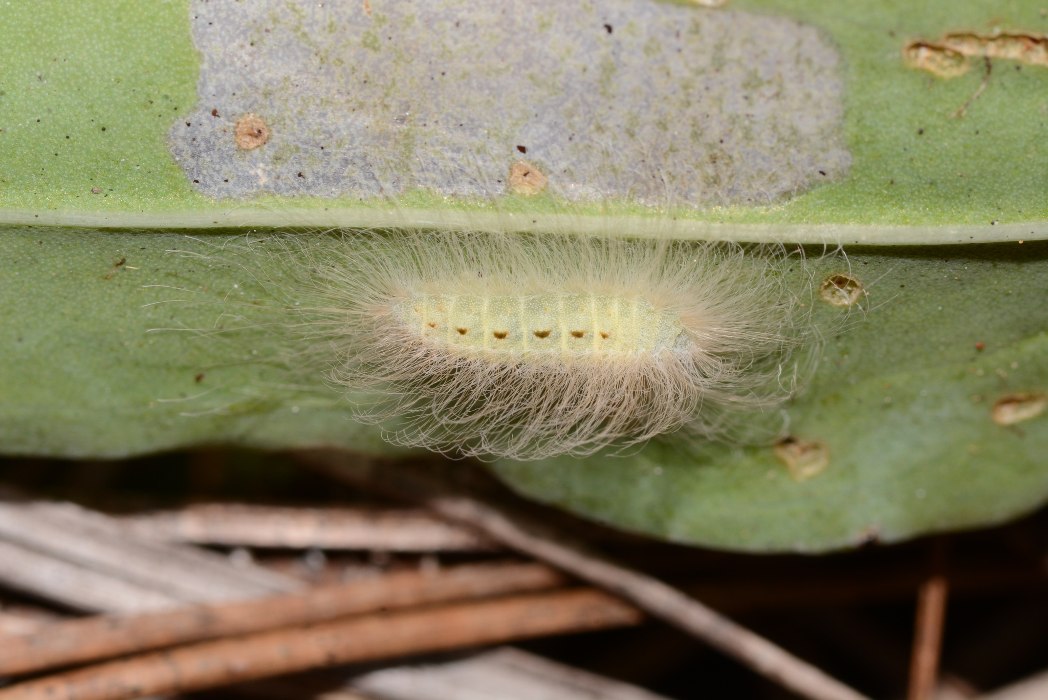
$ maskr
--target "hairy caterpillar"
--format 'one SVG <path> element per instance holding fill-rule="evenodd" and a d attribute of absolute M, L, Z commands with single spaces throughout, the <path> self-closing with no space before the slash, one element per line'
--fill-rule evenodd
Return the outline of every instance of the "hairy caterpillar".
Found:
<path fill-rule="evenodd" d="M 391 441 L 457 455 L 534 459 L 559 454 L 586 455 L 609 446 L 624 447 L 676 429 L 703 438 L 736 439 L 751 432 L 753 418 L 787 400 L 805 371 L 802 348 L 812 339 L 806 307 L 781 271 L 788 258 L 781 250 L 724 244 L 580 237 L 441 232 L 383 233 L 341 233 L 340 245 L 313 250 L 291 242 L 286 251 L 303 264 L 306 298 L 298 306 L 311 366 L 325 365 L 331 385 L 356 397 L 363 388 L 372 399 L 356 407 L 359 418 L 394 425 L 385 436 Z"/>

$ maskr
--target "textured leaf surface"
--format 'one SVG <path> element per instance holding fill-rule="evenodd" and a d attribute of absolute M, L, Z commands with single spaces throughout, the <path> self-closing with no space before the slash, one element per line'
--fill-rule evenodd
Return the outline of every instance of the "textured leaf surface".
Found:
<path fill-rule="evenodd" d="M 852 252 L 847 261 L 834 257 L 813 260 L 808 271 L 817 280 L 847 270 L 868 287 L 867 311 L 844 311 L 821 302 L 816 310 L 822 326 L 833 327 L 843 313 L 841 330 L 825 340 L 821 363 L 812 384 L 789 408 L 791 434 L 827 445 L 830 463 L 818 476 L 795 481 L 771 448 L 687 447 L 669 436 L 629 456 L 494 464 L 501 477 L 525 493 L 618 525 L 680 541 L 756 550 L 818 550 L 876 539 L 895 540 L 921 532 L 994 522 L 1038 506 L 1048 492 L 1048 413 L 1004 427 L 992 419 L 994 404 L 1007 396 L 1048 393 L 1048 243 Z M 287 318 L 270 293 L 289 277 L 279 261 L 263 248 L 228 251 L 220 239 L 200 240 L 174 234 L 76 232 L 27 229 L 0 236 L 0 265 L 11 273 L 0 279 L 5 360 L 0 367 L 0 442 L 8 453 L 113 456 L 219 441 L 266 447 L 335 445 L 363 451 L 388 452 L 376 429 L 351 422 L 344 400 L 325 389 L 317 372 L 305 374 L 281 359 Z"/>
<path fill-rule="evenodd" d="M 376 429 L 351 422 L 345 401 L 284 357 L 283 319 L 270 294 L 289 274 L 262 249 L 240 253 L 267 284 L 220 254 L 233 226 L 438 225 L 802 242 L 921 243 L 926 247 L 848 247 L 850 268 L 870 292 L 865 312 L 852 311 L 838 333 L 826 339 L 819 370 L 806 392 L 788 408 L 792 435 L 825 446 L 829 464 L 809 480 L 794 480 L 771 448 L 690 447 L 668 437 L 628 456 L 494 465 L 500 475 L 523 492 L 620 526 L 680 541 L 751 550 L 817 550 L 996 522 L 1038 506 L 1048 495 L 1048 417 L 1043 413 L 1006 426 L 991 419 L 999 400 L 1048 394 L 1048 247 L 1035 241 L 1048 236 L 1048 68 L 997 59 L 950 80 L 906 67 L 901 50 L 911 40 L 934 41 L 946 31 L 1045 33 L 1048 21 L 1033 0 L 920 3 L 870 1 L 831 5 L 815 0 L 738 0 L 725 11 L 637 3 L 645 17 L 678 11 L 740 32 L 728 42 L 735 60 L 719 65 L 704 56 L 693 65 L 704 81 L 745 69 L 748 49 L 801 32 L 834 55 L 841 84 L 838 137 L 850 161 L 755 206 L 734 200 L 701 209 L 672 196 L 655 210 L 621 193 L 598 203 L 548 193 L 534 198 L 500 195 L 490 202 L 407 187 L 391 197 L 262 187 L 228 195 L 197 184 L 187 157 L 220 181 L 257 183 L 315 147 L 384 167 L 391 181 L 414 173 L 412 139 L 440 137 L 443 129 L 391 128 L 393 145 L 354 153 L 352 140 L 313 141 L 279 110 L 288 86 L 264 81 L 270 68 L 300 53 L 330 67 L 351 59 L 372 38 L 353 34 L 346 41 L 320 42 L 308 15 L 286 20 L 297 4 L 277 2 L 269 34 L 282 36 L 251 54 L 249 77 L 236 100 L 201 78 L 209 57 L 189 3 L 49 2 L 6 3 L 0 10 L 6 38 L 0 52 L 0 224 L 0 315 L 0 451 L 34 455 L 117 456 L 217 442 L 277 448 L 324 444 L 389 454 Z M 410 86 L 430 77 L 432 68 L 393 48 L 383 77 L 393 100 L 361 115 L 339 108 L 354 95 L 332 95 L 323 79 L 304 81 L 338 125 L 412 111 Z M 494 114 L 529 97 L 542 81 L 520 81 L 520 94 L 483 95 L 463 74 L 449 84 L 446 113 Z M 646 27 L 631 20 L 625 0 L 604 20 L 597 5 L 579 11 L 588 23 L 571 29 L 596 33 L 573 46 L 629 46 Z M 247 109 L 272 118 L 272 139 L 257 150 L 230 147 L 236 116 Z M 216 148 L 178 151 L 178 132 L 207 121 Z M 527 47 L 560 45 L 559 24 L 537 22 L 534 31 L 518 38 Z M 520 132 L 494 130 L 486 146 L 517 159 Z M 628 62 L 604 62 L 608 86 L 621 79 L 626 102 L 633 92 Z M 752 90 L 772 93 L 790 79 L 788 70 L 778 77 L 753 76 Z M 813 260 L 815 282 L 844 268 L 841 257 Z M 783 153 L 724 152 L 734 158 L 789 159 L 791 142 Z M 203 241 L 163 230 L 215 227 Z M 682 148 L 700 148 L 709 133 L 682 134 Z M 373 0 L 375 29 L 394 16 Z M 666 36 L 655 34 L 650 55 L 662 61 Z M 526 154 L 543 163 L 541 129 Z M 830 327 L 841 310 L 823 304 L 817 311 Z M 459 169 L 477 182 L 479 164 L 471 159 Z M 24 227 L 54 223 L 81 225 L 83 230 Z M 412 30 L 405 19 L 397 37 L 409 43 Z M 990 240 L 996 245 L 939 246 Z"/>
<path fill-rule="evenodd" d="M 901 51 L 910 40 L 933 40 L 951 30 L 1044 34 L 1048 24 L 1036 0 L 916 3 L 874 0 L 831 6 L 817 0 L 747 0 L 719 10 L 619 0 L 602 13 L 584 4 L 564 22 L 536 21 L 530 31 L 518 36 L 491 35 L 504 23 L 436 23 L 447 46 L 488 45 L 489 51 L 453 75 L 425 126 L 410 122 L 418 85 L 440 76 L 432 60 L 413 62 L 411 51 L 374 45 L 395 16 L 399 43 L 434 40 L 429 26 L 388 13 L 379 2 L 365 21 L 342 16 L 358 3 L 331 4 L 327 24 L 294 3 L 273 0 L 261 19 L 223 40 L 207 34 L 210 17 L 185 2 L 145 4 L 103 0 L 71 4 L 54 1 L 6 4 L 0 11 L 9 38 L 0 49 L 5 81 L 0 102 L 0 221 L 124 226 L 333 225 L 441 224 L 509 228 L 606 230 L 605 214 L 615 214 L 622 228 L 646 235 L 846 242 L 937 243 L 1048 237 L 1048 67 L 998 60 L 988 75 L 978 65 L 960 78 L 945 80 L 905 66 Z M 655 8 L 682 13 L 699 42 L 706 23 L 716 25 L 722 43 L 679 46 L 681 56 L 693 55 L 696 84 L 679 77 L 656 100 L 689 93 L 711 116 L 703 122 L 662 120 L 657 127 L 635 134 L 641 113 L 619 110 L 623 122 L 600 134 L 600 121 L 587 120 L 589 152 L 640 142 L 640 152 L 655 152 L 667 143 L 714 158 L 724 181 L 760 171 L 753 162 L 783 168 L 800 143 L 754 130 L 757 149 L 733 145 L 737 130 L 757 128 L 749 113 L 766 103 L 783 110 L 778 119 L 796 129 L 821 128 L 828 143 L 837 137 L 830 123 L 796 117 L 815 104 L 774 101 L 805 73 L 803 61 L 827 60 L 823 54 L 798 54 L 798 65 L 773 75 L 754 70 L 763 45 L 799 42 L 817 28 L 840 55 L 837 70 L 843 81 L 842 106 L 844 138 L 852 163 L 843 177 L 836 159 L 810 177 L 829 182 L 769 206 L 749 206 L 743 201 L 698 210 L 669 193 L 665 203 L 676 207 L 674 224 L 611 188 L 600 203 L 566 206 L 558 198 L 503 198 L 494 208 L 488 203 L 394 187 L 401 180 L 426 184 L 413 174 L 423 140 L 439 140 L 480 109 L 493 135 L 481 147 L 498 150 L 507 170 L 522 137 L 533 134 L 527 158 L 554 163 L 561 154 L 542 152 L 558 132 L 554 119 L 546 131 L 502 130 L 489 123 L 515 119 L 520 105 L 542 93 L 542 73 L 483 92 L 486 75 L 469 73 L 470 66 L 499 65 L 507 41 L 519 51 L 549 52 L 595 34 L 606 44 L 574 59 L 601 67 L 607 87 L 622 81 L 624 91 L 603 93 L 584 80 L 567 81 L 566 100 L 576 99 L 595 116 L 641 95 L 643 66 L 615 54 L 614 40 L 634 54 L 654 51 L 650 73 L 674 23 L 631 24 L 630 7 L 647 20 Z M 390 198 L 348 186 L 342 198 L 274 196 L 266 192 L 295 192 L 294 185 L 275 186 L 281 176 L 303 183 L 318 174 L 320 149 L 348 172 L 363 167 L 389 186 Z M 236 119 L 249 109 L 272 121 L 271 141 L 256 150 L 233 149 Z M 280 100 L 291 89 L 331 121 L 327 141 Z M 493 178 L 470 152 L 449 150 L 450 162 L 439 171 L 450 177 Z M 378 50 L 386 73 L 325 78 L 330 66 L 350 66 Z M 704 91 L 722 81 L 745 86 L 733 99 L 761 95 L 749 112 L 733 106 L 727 95 L 702 104 Z M 201 181 L 203 172 L 219 180 L 256 182 L 251 200 L 211 199 L 223 188 Z M 378 150 L 335 136 L 357 123 L 392 135 Z M 355 102 L 351 80 L 388 85 L 386 98 Z M 216 139 L 196 163 L 184 147 L 192 138 Z M 624 174 L 653 167 L 636 158 L 616 165 Z M 433 4 L 447 13 L 471 9 L 470 0 Z M 705 145 L 711 128 L 723 130 L 723 151 Z M 309 79 L 279 72 L 288 61 L 300 62 Z M 238 84 L 226 73 L 197 73 L 215 63 L 243 77 Z M 323 190 L 301 185 L 300 194 L 339 194 L 338 182 Z M 573 187 L 598 187 L 584 171 Z M 731 48 L 720 63 L 707 58 L 717 48 Z M 617 33 L 608 34 L 603 24 L 622 20 Z M 285 173 L 279 163 L 302 163 Z M 971 99 L 963 118 L 953 117 Z"/>
<path fill-rule="evenodd" d="M 791 434 L 802 440 L 823 443 L 830 458 L 824 471 L 806 480 L 793 479 L 772 448 L 712 447 L 686 451 L 679 443 L 656 444 L 629 457 L 497 464 L 497 473 L 527 494 L 616 524 L 678 541 L 757 550 L 818 550 L 875 540 L 894 541 L 925 532 L 997 522 L 1043 503 L 1048 491 L 1048 414 L 1003 427 L 993 420 L 995 403 L 1007 397 L 1048 392 L 1048 245 L 1016 245 L 893 251 L 893 255 L 852 253 L 853 274 L 869 283 L 870 311 L 828 342 L 814 383 L 789 409 Z"/>

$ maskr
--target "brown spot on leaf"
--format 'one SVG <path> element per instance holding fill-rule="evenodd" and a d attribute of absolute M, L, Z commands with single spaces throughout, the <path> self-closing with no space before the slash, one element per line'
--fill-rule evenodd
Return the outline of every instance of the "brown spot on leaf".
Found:
<path fill-rule="evenodd" d="M 797 481 L 803 481 L 815 477 L 826 469 L 829 465 L 830 457 L 828 447 L 822 441 L 811 441 L 789 436 L 778 442 L 774 447 L 774 454 L 786 467 L 791 477 Z"/>
<path fill-rule="evenodd" d="M 509 188 L 512 193 L 527 196 L 532 196 L 540 193 L 547 187 L 548 179 L 543 173 L 530 163 L 522 160 L 516 162 L 511 166 L 509 174 Z"/>
<path fill-rule="evenodd" d="M 112 279 L 114 275 L 116 275 L 119 270 L 126 265 L 126 257 L 120 257 L 118 260 L 114 261 L 113 265 L 110 271 L 103 276 L 103 279 L 107 280 Z"/>
<path fill-rule="evenodd" d="M 991 414 L 994 422 L 999 425 L 1008 426 L 1032 419 L 1044 413 L 1048 406 L 1048 395 L 1041 393 L 1017 393 L 1003 396 L 994 403 Z"/>
<path fill-rule="evenodd" d="M 1015 61 L 1021 64 L 1048 67 L 1048 36 L 1022 33 L 1002 33 L 980 34 L 973 32 L 952 32 L 933 42 L 919 40 L 908 43 L 903 50 L 904 59 L 911 67 L 926 71 L 943 78 L 953 78 L 964 74 L 970 69 L 969 57 Z"/>
<path fill-rule="evenodd" d="M 958 77 L 967 73 L 970 68 L 969 63 L 964 55 L 954 50 L 936 44 L 920 41 L 915 41 L 906 45 L 903 50 L 904 59 L 908 66 L 931 73 L 939 77 L 948 79 Z"/>
<path fill-rule="evenodd" d="M 966 56 L 1017 61 L 1024 64 L 1048 67 L 1048 37 L 1041 35 L 1010 33 L 983 35 L 967 32 L 958 32 L 945 34 L 940 42 L 943 46 Z"/>
<path fill-rule="evenodd" d="M 244 115 L 237 120 L 234 131 L 235 141 L 238 148 L 245 150 L 253 150 L 267 143 L 270 137 L 270 131 L 264 120 L 256 114 L 250 113 Z"/>
<path fill-rule="evenodd" d="M 847 274 L 839 273 L 828 276 L 820 285 L 819 290 L 820 299 L 832 305 L 839 307 L 850 307 L 859 302 L 865 295 L 864 287 L 859 280 Z"/>

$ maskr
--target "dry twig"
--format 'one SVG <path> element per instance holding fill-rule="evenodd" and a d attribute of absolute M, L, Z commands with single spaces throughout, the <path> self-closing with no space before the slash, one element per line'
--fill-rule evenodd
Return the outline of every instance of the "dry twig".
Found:
<path fill-rule="evenodd" d="M 544 593 L 363 616 L 340 621 L 202 643 L 132 657 L 51 676 L 0 689 L 0 700 L 118 700 L 164 693 L 186 692 L 324 667 L 471 647 L 528 638 L 636 624 L 642 619 L 640 612 L 606 594 L 591 589 Z"/>
<path fill-rule="evenodd" d="M 0 502 L 0 537 L 4 566 L 0 568 L 0 582 L 82 609 L 136 611 L 171 606 L 180 602 L 242 598 L 292 590 L 302 584 L 292 579 L 255 567 L 233 567 L 224 556 L 189 547 L 161 543 L 134 537 L 113 518 L 67 503 L 33 502 Z"/>
<path fill-rule="evenodd" d="M 394 552 L 473 551 L 493 549 L 493 543 L 474 532 L 442 521 L 423 510 L 380 508 L 303 508 L 214 503 L 188 506 L 177 511 L 141 514 L 120 519 L 135 534 L 156 539 L 214 545 L 277 548 L 364 550 Z"/>
<path fill-rule="evenodd" d="M 932 557 L 932 571 L 919 588 L 915 621 L 915 631 L 911 661 L 908 700 L 932 700 L 938 685 L 938 672 L 948 590 L 948 581 L 944 568 L 944 541 L 938 540 L 933 544 Z"/>
<path fill-rule="evenodd" d="M 478 598 L 550 588 L 564 583 L 563 577 L 546 566 L 535 564 L 467 565 L 432 573 L 402 572 L 343 585 L 309 589 L 304 592 L 224 604 L 199 606 L 135 615 L 94 617 L 45 625 L 33 634 L 0 638 L 0 676 L 12 675 L 146 651 L 183 643 L 321 622 L 352 614 L 469 598 Z"/>
<path fill-rule="evenodd" d="M 701 639 L 768 678 L 805 697 L 815 700 L 861 700 L 864 696 L 783 649 L 661 581 L 593 554 L 561 533 L 550 533 L 542 522 L 507 508 L 496 509 L 477 498 L 460 495 L 422 469 L 404 464 L 382 464 L 379 469 L 374 462 L 354 460 L 338 453 L 314 452 L 302 455 L 304 460 L 331 475 L 394 497 L 411 498 L 421 502 L 442 517 L 471 526 L 509 547 L 530 555 L 614 593 L 645 611 Z"/>
<path fill-rule="evenodd" d="M 662 697 L 632 685 L 561 664 L 515 648 L 505 647 L 459 659 L 430 664 L 383 668 L 352 679 L 350 686 L 370 697 L 394 700 L 528 700 L 539 698 L 554 698 L 561 700 L 666 700 Z"/>

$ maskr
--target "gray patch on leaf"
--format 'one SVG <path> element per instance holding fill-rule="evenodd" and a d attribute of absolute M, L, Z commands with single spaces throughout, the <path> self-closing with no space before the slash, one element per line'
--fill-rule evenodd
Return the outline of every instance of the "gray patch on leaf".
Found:
<path fill-rule="evenodd" d="M 785 18 L 703 9 L 639 0 L 492 2 L 480 0 L 317 3 L 271 0 L 238 3 L 193 1 L 191 8 L 193 38 L 202 55 L 197 108 L 170 129 L 171 152 L 200 192 L 220 199 L 262 194 L 385 197 L 421 189 L 442 195 L 496 197 L 507 193 L 510 167 L 523 156 L 549 177 L 549 192 L 578 202 L 620 198 L 652 205 L 764 204 L 843 175 L 851 162 L 842 137 L 842 81 L 836 48 L 813 28 Z M 246 114 L 258 114 L 270 129 L 267 143 L 251 150 L 236 147 L 235 123 Z"/>

